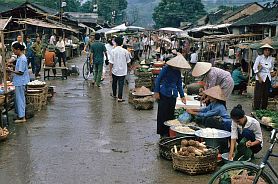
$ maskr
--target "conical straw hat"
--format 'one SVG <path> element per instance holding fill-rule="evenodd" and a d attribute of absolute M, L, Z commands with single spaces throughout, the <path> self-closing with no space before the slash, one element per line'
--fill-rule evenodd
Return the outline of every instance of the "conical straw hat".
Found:
<path fill-rule="evenodd" d="M 192 76 L 194 77 L 198 77 L 205 74 L 206 73 L 211 69 L 212 65 L 211 63 L 205 62 L 197 62 L 192 72 Z"/>
<path fill-rule="evenodd" d="M 206 95 L 211 97 L 222 101 L 226 101 L 226 98 L 223 91 L 219 85 L 217 86 L 215 86 L 204 91 L 203 93 L 206 94 Z"/>
<path fill-rule="evenodd" d="M 184 69 L 191 69 L 191 67 L 187 60 L 181 55 L 183 54 L 178 54 L 178 55 L 167 62 L 166 64 L 173 67 Z"/>
<path fill-rule="evenodd" d="M 266 48 L 271 49 L 271 54 L 270 52 L 271 55 L 275 54 L 275 51 L 273 47 L 269 44 L 264 44 L 263 47 L 262 45 L 258 51 L 258 54 L 263 54 L 263 50 Z"/>
<path fill-rule="evenodd" d="M 261 49 L 268 48 L 273 50 L 274 49 L 271 45 L 267 44 L 265 44 L 259 48 Z"/>
<path fill-rule="evenodd" d="M 151 90 L 147 88 L 144 86 L 140 87 L 142 88 L 136 88 L 134 94 L 136 96 L 145 96 L 152 95 L 152 94 Z"/>
<path fill-rule="evenodd" d="M 261 44 L 267 44 L 272 45 L 273 44 L 273 40 L 271 38 L 267 37 L 263 40 L 262 40 Z"/>

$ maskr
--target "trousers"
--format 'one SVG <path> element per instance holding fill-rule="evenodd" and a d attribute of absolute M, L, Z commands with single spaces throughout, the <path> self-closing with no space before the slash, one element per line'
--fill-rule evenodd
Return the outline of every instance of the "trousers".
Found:
<path fill-rule="evenodd" d="M 160 100 L 158 101 L 158 105 L 157 122 L 157 134 L 159 134 L 162 136 L 169 136 L 169 127 L 163 124 L 165 123 L 163 122 L 174 119 L 174 115 L 176 102 L 176 98 L 174 97 L 169 97 L 165 96 L 160 93 Z"/>
<path fill-rule="evenodd" d="M 256 81 L 254 93 L 254 109 L 257 110 L 262 109 L 266 109 L 268 104 L 269 89 L 271 84 L 269 78 L 267 78 L 265 82 L 259 83 L 259 82 L 257 79 Z"/>
<path fill-rule="evenodd" d="M 121 99 L 123 98 L 123 90 L 125 78 L 125 76 L 117 76 L 113 74 L 112 75 L 112 88 L 113 96 L 116 96 L 117 92 L 117 86 L 118 88 L 118 98 Z"/>
<path fill-rule="evenodd" d="M 99 63 L 97 64 L 93 64 L 94 66 L 94 81 L 95 81 L 97 86 L 99 86 L 101 81 L 103 70 L 103 63 Z"/>
<path fill-rule="evenodd" d="M 15 105 L 16 107 L 16 111 L 18 115 L 19 118 L 21 118 L 25 117 L 25 110 L 26 106 L 25 93 L 26 88 L 24 84 L 23 86 L 16 86 L 15 89 L 15 97 L 16 101 Z"/>

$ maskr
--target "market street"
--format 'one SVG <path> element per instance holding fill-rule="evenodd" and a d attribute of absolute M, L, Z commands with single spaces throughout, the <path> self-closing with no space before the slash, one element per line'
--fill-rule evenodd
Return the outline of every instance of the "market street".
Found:
<path fill-rule="evenodd" d="M 82 72 L 80 76 L 72 76 L 67 80 L 51 80 L 46 82 L 50 85 L 56 86 L 56 93 L 47 107 L 36 114 L 34 118 L 29 119 L 27 123 L 10 125 L 11 134 L 7 141 L 0 143 L 0 183 L 11 184 L 78 184 L 102 184 L 117 183 L 121 184 L 142 183 L 206 183 L 211 175 L 189 176 L 173 170 L 171 162 L 160 158 L 158 152 L 158 145 L 159 137 L 156 133 L 156 115 L 157 105 L 153 110 L 141 111 L 135 110 L 127 101 L 127 87 L 125 91 L 125 102 L 119 103 L 110 96 L 110 85 L 108 77 L 103 83 L 101 88 L 91 86 L 90 81 L 83 81 Z M 228 104 L 229 110 L 238 103 L 242 104 L 249 115 L 251 108 L 251 99 L 234 95 Z M 269 132 L 264 131 L 264 148 L 256 157 L 260 159 L 267 149 Z M 75 63 L 82 69 L 82 57 L 74 59 Z M 277 158 L 273 164 L 278 169 Z"/>

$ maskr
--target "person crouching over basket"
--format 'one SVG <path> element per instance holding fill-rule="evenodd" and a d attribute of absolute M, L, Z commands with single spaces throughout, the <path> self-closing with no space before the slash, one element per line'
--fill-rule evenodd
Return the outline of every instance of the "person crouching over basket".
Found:
<path fill-rule="evenodd" d="M 262 148 L 263 140 L 260 124 L 257 120 L 251 117 L 245 115 L 245 113 L 242 109 L 242 105 L 237 105 L 237 106 L 233 108 L 230 114 L 233 121 L 232 120 L 231 139 L 231 143 L 229 155 L 229 160 L 249 160 L 252 158 L 254 154 L 259 152 Z M 236 143 L 237 141 L 238 143 L 237 147 L 236 148 Z M 235 152 L 235 146 L 236 150 Z"/>
<path fill-rule="evenodd" d="M 231 123 L 232 121 L 229 115 L 225 106 L 226 98 L 223 91 L 219 85 L 208 89 L 203 92 L 207 97 L 209 99 L 210 103 L 208 106 L 201 109 L 187 109 L 188 114 L 196 115 L 196 121 L 204 125 L 205 127 L 214 128 L 231 132 Z"/>

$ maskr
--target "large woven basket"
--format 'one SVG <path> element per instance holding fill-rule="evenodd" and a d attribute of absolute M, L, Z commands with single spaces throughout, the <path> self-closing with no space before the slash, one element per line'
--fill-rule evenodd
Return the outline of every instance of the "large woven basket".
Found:
<path fill-rule="evenodd" d="M 217 166 L 217 154 L 218 154 L 217 150 L 212 150 L 210 153 L 203 156 L 193 156 L 195 157 L 189 156 L 182 156 L 175 153 L 174 152 L 173 147 L 171 150 L 172 155 L 173 165 L 174 170 L 178 170 L 187 174 L 191 175 L 206 174 L 215 171 L 215 170 Z"/>
<path fill-rule="evenodd" d="M 171 150 L 174 146 L 175 145 L 180 145 L 182 140 L 187 139 L 193 140 L 196 138 L 193 136 L 186 136 L 177 138 L 176 137 L 172 138 L 168 137 L 164 138 L 159 141 L 159 153 L 161 157 L 166 159 L 167 160 L 172 160 L 172 157 Z"/>
<path fill-rule="evenodd" d="M 142 110 L 148 110 L 153 109 L 154 104 L 154 100 L 153 98 L 148 96 L 149 97 L 139 98 L 134 98 L 133 100 L 133 104 L 135 108 L 135 109 Z"/>

